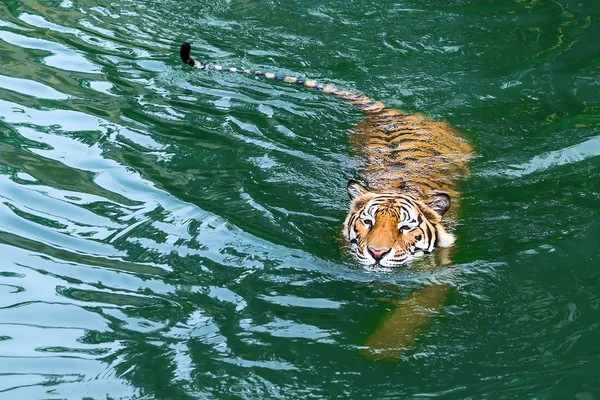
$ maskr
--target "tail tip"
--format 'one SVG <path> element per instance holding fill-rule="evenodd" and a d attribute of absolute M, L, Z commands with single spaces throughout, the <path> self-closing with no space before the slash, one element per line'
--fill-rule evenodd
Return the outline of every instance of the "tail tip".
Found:
<path fill-rule="evenodd" d="M 187 42 L 185 42 L 181 45 L 180 50 L 180 56 L 182 61 L 187 64 L 189 63 L 191 50 L 191 45 Z"/>

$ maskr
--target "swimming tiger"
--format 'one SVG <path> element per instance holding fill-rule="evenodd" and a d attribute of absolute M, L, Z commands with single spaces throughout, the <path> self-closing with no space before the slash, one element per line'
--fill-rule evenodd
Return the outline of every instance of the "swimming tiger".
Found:
<path fill-rule="evenodd" d="M 386 106 L 382 103 L 362 94 L 338 88 L 334 85 L 306 79 L 259 71 L 216 65 L 194 60 L 190 57 L 191 47 L 186 41 L 180 48 L 180 59 L 189 66 L 202 70 L 226 71 L 267 78 L 300 85 L 334 95 L 355 106 L 364 113 L 364 118 L 353 131 L 352 140 L 367 160 L 364 172 L 366 180 L 373 189 L 368 189 L 355 180 L 347 182 L 347 192 L 351 200 L 350 209 L 343 226 L 343 233 L 360 263 L 369 266 L 396 267 L 426 253 L 430 253 L 437 247 L 450 247 L 456 239 L 445 227 L 442 218 L 451 207 L 451 203 L 459 199 L 455 181 L 469 173 L 468 162 L 472 154 L 472 147 L 456 130 L 445 123 L 435 121 L 422 115 L 409 114 Z"/>

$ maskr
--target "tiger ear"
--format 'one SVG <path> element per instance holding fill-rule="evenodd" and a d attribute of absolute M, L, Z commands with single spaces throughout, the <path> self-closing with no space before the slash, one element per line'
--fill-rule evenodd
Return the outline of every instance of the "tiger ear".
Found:
<path fill-rule="evenodd" d="M 350 200 L 353 200 L 358 197 L 367 193 L 369 193 L 369 190 L 356 181 L 354 180 L 349 180 L 347 184 L 347 192 L 350 198 Z"/>
<path fill-rule="evenodd" d="M 427 206 L 428 206 L 441 216 L 442 216 L 447 212 L 451 205 L 450 197 L 446 192 L 437 191 L 428 198 L 426 202 Z"/>

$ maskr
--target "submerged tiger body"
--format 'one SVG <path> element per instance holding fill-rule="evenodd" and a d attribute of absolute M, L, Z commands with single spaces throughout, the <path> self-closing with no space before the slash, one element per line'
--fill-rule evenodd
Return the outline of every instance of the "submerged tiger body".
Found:
<path fill-rule="evenodd" d="M 454 236 L 448 232 L 442 221 L 442 216 L 454 218 L 458 207 L 459 193 L 456 180 L 469 175 L 468 162 L 472 154 L 472 147 L 455 129 L 445 123 L 435 121 L 422 115 L 408 114 L 392 109 L 384 108 L 376 112 L 369 112 L 354 130 L 351 137 L 357 149 L 367 161 L 363 173 L 365 180 L 374 188 L 372 192 L 353 180 L 348 183 L 348 192 L 352 201 L 350 212 L 344 224 L 344 234 L 353 246 L 359 262 L 368 265 L 378 264 L 385 267 L 394 267 L 405 263 L 423 254 L 432 252 L 435 247 L 450 247 L 454 242 Z"/>
<path fill-rule="evenodd" d="M 460 197 L 455 182 L 469 173 L 468 162 L 472 154 L 472 147 L 451 126 L 420 115 L 409 114 L 390 108 L 364 95 L 341 89 L 333 85 L 306 79 L 206 63 L 190 58 L 191 47 L 187 42 L 181 46 L 180 57 L 184 63 L 202 70 L 218 70 L 263 77 L 297 84 L 332 94 L 355 106 L 364 113 L 364 118 L 353 131 L 351 138 L 358 150 L 366 158 L 364 177 L 372 191 L 352 179 L 347 185 L 347 191 L 351 201 L 350 210 L 344 224 L 343 233 L 352 246 L 358 260 L 364 265 L 390 267 L 399 266 L 422 254 L 432 252 L 435 247 L 448 247 L 454 243 L 453 235 L 448 233 L 441 218 Z"/>

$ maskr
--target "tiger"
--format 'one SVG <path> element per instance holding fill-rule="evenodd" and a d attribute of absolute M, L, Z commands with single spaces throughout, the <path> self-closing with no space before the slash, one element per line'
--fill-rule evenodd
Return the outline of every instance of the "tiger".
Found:
<path fill-rule="evenodd" d="M 180 58 L 185 64 L 200 70 L 224 71 L 276 80 L 299 85 L 333 95 L 354 106 L 363 113 L 363 119 L 352 131 L 351 139 L 365 159 L 364 174 L 367 187 L 353 179 L 347 182 L 346 190 L 350 200 L 349 211 L 343 225 L 343 234 L 359 263 L 367 267 L 393 268 L 401 266 L 425 254 L 432 253 L 435 248 L 448 248 L 454 244 L 455 238 L 446 225 L 442 217 L 456 214 L 458 198 L 457 181 L 469 174 L 468 164 L 473 152 L 471 145 L 456 129 L 444 122 L 439 122 L 420 114 L 411 114 L 391 108 L 363 94 L 339 88 L 335 85 L 314 80 L 248 69 L 211 64 L 191 59 L 191 45 L 185 41 L 180 48 Z"/>

